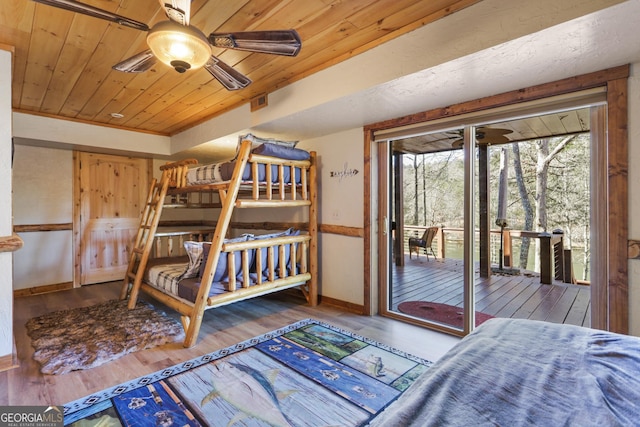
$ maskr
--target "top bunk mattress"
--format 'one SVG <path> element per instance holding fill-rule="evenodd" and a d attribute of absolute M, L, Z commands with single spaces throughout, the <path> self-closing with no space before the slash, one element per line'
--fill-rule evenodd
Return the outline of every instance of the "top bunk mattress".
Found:
<path fill-rule="evenodd" d="M 226 182 L 230 180 L 235 169 L 236 161 L 231 162 L 205 165 L 190 169 L 186 174 L 187 186 L 205 185 Z M 267 165 L 263 164 L 258 164 L 258 182 L 267 182 Z M 271 165 L 271 182 L 275 183 L 279 182 L 280 177 L 278 165 Z M 242 179 L 243 182 L 252 182 L 251 165 L 247 164 L 243 172 Z M 286 184 L 291 184 L 291 168 L 285 167 L 283 170 L 283 182 Z M 300 184 L 300 168 L 295 168 L 295 183 Z"/>
<path fill-rule="evenodd" d="M 193 168 L 188 171 L 186 175 L 187 186 L 205 185 L 226 182 L 231 180 L 236 164 L 236 160 L 228 162 L 204 165 Z M 309 152 L 298 148 L 280 145 L 272 143 L 263 143 L 252 149 L 251 153 L 287 160 L 307 160 L 311 157 Z M 282 169 L 282 181 L 286 184 L 292 184 L 292 169 L 295 169 L 295 175 L 293 180 L 296 184 L 300 183 L 301 173 L 300 169 L 287 166 L 281 168 L 279 165 L 275 164 L 268 165 L 263 163 L 258 163 L 258 175 L 257 180 L 260 182 L 266 182 L 268 178 L 268 168 L 271 167 L 270 182 L 275 183 L 280 182 L 280 172 Z M 248 163 L 244 170 L 241 178 L 243 182 L 250 182 L 253 180 L 251 170 L 252 166 Z"/>

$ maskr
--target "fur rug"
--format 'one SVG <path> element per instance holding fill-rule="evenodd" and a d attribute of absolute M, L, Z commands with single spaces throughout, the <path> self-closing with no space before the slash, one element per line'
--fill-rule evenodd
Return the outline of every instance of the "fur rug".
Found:
<path fill-rule="evenodd" d="M 41 372 L 47 374 L 62 374 L 75 370 L 89 369 L 116 359 L 129 353 L 184 339 L 184 332 L 180 323 L 157 310 L 149 303 L 139 301 L 135 309 L 127 310 L 127 301 L 113 300 L 93 306 L 54 312 L 30 319 L 26 324 L 27 332 L 31 339 L 35 352 L 33 358 L 42 365 Z"/>

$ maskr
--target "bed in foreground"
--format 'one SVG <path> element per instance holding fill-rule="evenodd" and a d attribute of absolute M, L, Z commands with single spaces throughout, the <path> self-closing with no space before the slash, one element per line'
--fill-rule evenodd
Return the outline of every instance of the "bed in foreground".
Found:
<path fill-rule="evenodd" d="M 543 426 L 629 426 L 640 425 L 640 338 L 574 326 L 519 319 L 491 319 L 465 338 L 430 368 L 402 398 L 388 407 L 383 414 L 375 419 L 371 426 L 477 426 L 481 425 L 506 426 L 536 425 Z"/>

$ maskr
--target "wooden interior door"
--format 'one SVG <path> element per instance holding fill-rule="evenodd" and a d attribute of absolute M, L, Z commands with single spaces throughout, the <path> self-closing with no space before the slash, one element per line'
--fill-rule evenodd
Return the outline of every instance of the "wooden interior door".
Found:
<path fill-rule="evenodd" d="M 91 153 L 77 152 L 76 157 L 77 204 L 76 221 L 76 284 L 83 285 L 124 279 L 129 257 L 129 251 L 138 229 L 140 213 L 144 207 L 150 178 L 151 160 Z"/>

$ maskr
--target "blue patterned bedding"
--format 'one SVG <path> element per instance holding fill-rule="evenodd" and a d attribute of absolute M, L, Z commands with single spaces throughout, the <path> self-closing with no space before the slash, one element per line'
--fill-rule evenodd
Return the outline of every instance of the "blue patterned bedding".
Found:
<path fill-rule="evenodd" d="M 225 163 L 205 165 L 190 169 L 187 173 L 187 185 L 204 185 L 230 181 L 235 167 L 235 162 L 227 162 Z M 265 164 L 258 164 L 258 182 L 265 182 L 267 177 Z M 277 165 L 271 165 L 271 181 L 276 184 L 279 180 L 279 169 Z M 283 167 L 283 181 L 287 184 L 291 184 L 291 167 Z M 251 165 L 247 165 L 242 176 L 242 181 L 247 182 L 252 181 L 251 169 Z M 295 167 L 295 183 L 300 184 L 300 169 Z"/>
<path fill-rule="evenodd" d="M 640 338 L 573 326 L 518 319 L 491 319 L 465 338 L 437 362 L 397 401 L 392 404 L 370 426 L 582 426 L 640 426 Z"/>
<path fill-rule="evenodd" d="M 187 185 L 204 185 L 229 181 L 231 178 L 236 164 L 236 160 L 228 162 L 199 166 L 188 171 L 186 177 L 187 181 Z M 270 143 L 262 143 L 252 150 L 252 153 L 288 160 L 308 160 L 310 157 L 310 153 L 304 150 Z M 257 180 L 264 183 L 267 179 L 267 165 L 263 163 L 257 163 L 258 169 L 258 175 Z M 279 173 L 280 169 L 277 164 L 270 165 L 271 171 L 271 181 L 275 183 L 279 182 Z M 283 182 L 287 184 L 291 184 L 291 167 L 287 166 L 282 169 L 283 178 Z M 251 173 L 251 165 L 247 164 L 243 172 L 242 181 L 248 182 L 254 179 Z M 295 167 L 295 183 L 300 184 L 300 168 Z"/>
<path fill-rule="evenodd" d="M 211 242 L 184 241 L 184 245 L 187 255 L 172 257 L 153 258 L 148 261 L 144 279 L 146 283 L 166 293 L 194 302 L 199 292 L 207 258 L 210 252 Z M 246 253 L 249 270 L 247 286 L 252 286 L 258 283 L 257 265 L 256 258 L 260 258 L 261 272 L 261 283 L 269 280 L 269 256 L 273 257 L 272 263 L 275 267 L 273 280 L 275 280 L 295 274 L 293 269 L 295 265 L 295 272 L 300 271 L 300 266 L 296 263 L 292 265 L 291 255 L 292 251 L 291 246 L 297 247 L 298 243 L 287 244 L 282 245 L 278 244 L 269 245 L 273 248 L 272 255 L 268 255 L 267 247 L 247 248 Z M 235 280 L 241 287 L 244 279 L 242 268 L 242 259 L 243 255 L 242 251 L 226 252 L 222 251 L 215 266 L 211 285 L 208 296 L 212 297 L 229 292 L 227 288 L 229 277 L 228 257 L 233 257 L 237 268 Z M 262 242 L 277 238 L 299 236 L 301 231 L 290 228 L 283 231 L 259 235 L 247 234 L 234 238 L 225 239 L 224 243 L 234 243 L 251 241 Z M 280 272 L 280 246 L 284 247 L 282 251 L 284 269 Z"/>

